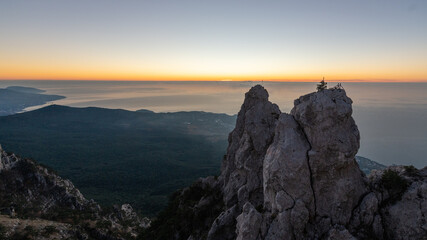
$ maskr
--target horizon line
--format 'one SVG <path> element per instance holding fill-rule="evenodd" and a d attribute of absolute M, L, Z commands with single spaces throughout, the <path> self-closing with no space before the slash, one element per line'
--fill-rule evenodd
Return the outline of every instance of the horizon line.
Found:
<path fill-rule="evenodd" d="M 308 83 L 319 82 L 323 79 L 306 79 L 302 80 L 288 79 L 267 79 L 245 80 L 236 79 L 236 80 L 231 79 L 211 80 L 180 80 L 166 79 L 158 80 L 136 79 L 1 79 L 0 77 L 0 81 L 87 81 L 100 82 L 104 81 L 113 82 L 283 82 L 304 83 Z M 425 80 L 402 80 L 380 79 L 371 80 L 355 79 L 333 79 L 329 80 L 325 79 L 326 82 L 337 82 L 360 83 L 421 83 L 427 83 L 427 79 Z"/>

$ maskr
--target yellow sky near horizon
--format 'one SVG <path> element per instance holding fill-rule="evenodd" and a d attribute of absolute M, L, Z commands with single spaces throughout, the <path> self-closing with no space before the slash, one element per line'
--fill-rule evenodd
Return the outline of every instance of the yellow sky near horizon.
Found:
<path fill-rule="evenodd" d="M 21 63 L 17 64 L 0 62 L 0 80 L 114 80 L 137 81 L 262 81 L 318 81 L 324 76 L 328 81 L 371 82 L 427 82 L 427 74 L 422 68 L 403 70 L 399 68 L 379 70 L 374 71 L 369 69 L 351 71 L 346 69 L 326 70 L 315 69 L 311 71 L 309 69 L 305 70 L 284 72 L 270 70 L 263 71 L 245 71 L 244 67 L 237 71 L 233 72 L 223 72 L 214 69 L 210 71 L 204 69 L 200 66 L 193 71 L 189 70 L 186 72 L 182 70 L 173 72 L 165 66 L 163 68 L 157 67 L 158 71 L 153 71 L 149 69 L 142 69 L 127 67 L 121 68 L 120 63 L 116 66 L 95 66 L 97 65 L 76 66 L 49 64 L 44 65 L 39 62 L 37 63 L 28 62 L 27 65 Z"/>

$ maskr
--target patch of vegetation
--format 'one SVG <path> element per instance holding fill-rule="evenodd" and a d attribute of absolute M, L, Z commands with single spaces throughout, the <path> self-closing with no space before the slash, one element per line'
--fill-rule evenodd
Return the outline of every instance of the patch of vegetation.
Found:
<path fill-rule="evenodd" d="M 263 204 L 261 204 L 257 206 L 256 209 L 259 213 L 264 213 L 264 208 Z"/>
<path fill-rule="evenodd" d="M 418 176 L 418 171 L 419 173 L 418 169 L 411 165 L 409 166 L 404 166 L 405 172 L 408 176 L 414 177 Z"/>
<path fill-rule="evenodd" d="M 35 227 L 29 225 L 25 227 L 24 230 L 27 236 L 35 237 L 39 235 L 39 232 L 35 229 L 33 228 Z"/>
<path fill-rule="evenodd" d="M 101 221 L 97 221 L 96 224 L 96 228 L 101 229 L 109 229 L 111 226 L 112 225 L 110 221 L 104 220 L 99 220 Z"/>
<path fill-rule="evenodd" d="M 389 194 L 389 198 L 388 203 L 392 204 L 400 200 L 402 196 L 406 191 L 409 185 L 408 181 L 398 174 L 397 172 L 390 169 L 386 169 L 388 170 L 385 170 L 382 176 L 381 181 L 382 186 L 387 190 Z"/>
<path fill-rule="evenodd" d="M 58 231 L 55 226 L 46 226 L 43 230 L 42 235 L 46 237 L 48 237 L 53 234 L 58 232 Z"/>
<path fill-rule="evenodd" d="M 2 225 L 0 223 L 0 240 L 6 240 L 6 228 Z"/>
<path fill-rule="evenodd" d="M 327 89 L 327 84 L 324 80 L 323 78 L 323 80 L 318 83 L 320 84 L 317 84 L 317 91 L 319 92 L 324 90 Z"/>
<path fill-rule="evenodd" d="M 93 108 L 73 108 L 54 105 L 34 111 L 4 117 L 0 117 L 0 141 L 4 149 L 35 160 L 56 170 L 60 176 L 70 179 L 79 190 L 89 199 L 94 199 L 104 207 L 116 204 L 130 203 L 137 212 L 152 217 L 167 205 L 169 195 L 178 189 L 188 186 L 198 178 L 218 174 L 222 157 L 226 151 L 228 134 L 234 126 L 236 117 L 223 114 L 196 112 L 162 113 L 144 112 L 135 112 L 120 110 Z"/>
<path fill-rule="evenodd" d="M 224 207 L 221 192 L 217 189 L 213 189 L 209 187 L 203 188 L 196 183 L 187 189 L 175 192 L 170 198 L 168 206 L 164 209 L 152 223 L 150 228 L 145 230 L 139 235 L 139 239 L 150 239 L 154 240 L 173 239 L 187 239 L 191 235 L 197 239 L 206 239 L 209 229 L 216 217 L 220 214 Z M 207 199 L 207 205 L 205 205 L 200 209 L 195 206 L 202 200 L 200 199 Z"/>

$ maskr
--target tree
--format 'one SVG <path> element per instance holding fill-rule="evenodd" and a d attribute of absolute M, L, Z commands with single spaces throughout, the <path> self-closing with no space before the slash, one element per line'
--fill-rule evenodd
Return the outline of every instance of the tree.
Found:
<path fill-rule="evenodd" d="M 321 80 L 319 84 L 317 84 L 317 91 L 319 92 L 325 90 L 323 89 L 327 89 L 327 82 L 324 81 L 324 77 L 322 81 Z"/>

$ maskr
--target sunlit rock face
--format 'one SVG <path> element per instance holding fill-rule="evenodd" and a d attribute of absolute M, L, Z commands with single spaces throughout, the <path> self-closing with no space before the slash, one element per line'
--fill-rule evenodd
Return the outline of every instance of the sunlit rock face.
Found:
<path fill-rule="evenodd" d="M 352 117 L 352 100 L 347 97 L 344 89 L 329 89 L 318 92 L 309 94 L 301 97 L 295 101 L 295 105 L 291 113 L 302 128 L 311 147 L 308 153 L 309 165 L 311 172 L 311 177 L 315 200 L 316 216 L 322 218 L 330 218 L 332 224 L 338 224 L 345 225 L 350 219 L 352 210 L 358 204 L 359 200 L 367 191 L 366 181 L 355 160 L 355 156 L 360 146 L 360 137 L 358 129 Z"/>
<path fill-rule="evenodd" d="M 310 146 L 304 134 L 303 130 L 291 115 L 283 113 L 280 117 L 279 121 L 277 125 L 275 137 L 266 154 L 264 161 L 263 177 L 264 183 L 264 208 L 273 215 L 272 222 L 266 234 L 266 239 L 273 239 L 279 237 L 283 238 L 293 235 L 299 238 L 304 237 L 305 226 L 307 225 L 310 219 L 314 219 L 315 204 L 311 182 L 311 177 L 308 159 L 308 153 Z"/>
<path fill-rule="evenodd" d="M 303 96 L 295 101 L 295 105 L 290 114 L 283 113 L 280 118 L 275 131 L 275 137 L 265 156 L 263 172 L 264 179 L 264 207 L 273 215 L 273 220 L 266 234 L 265 239 L 287 238 L 293 239 L 316 238 L 327 234 L 333 226 L 340 225 L 344 226 L 349 223 L 353 210 L 358 204 L 360 199 L 368 190 L 365 177 L 361 172 L 355 160 L 355 155 L 358 151 L 360 138 L 358 130 L 352 117 L 351 99 L 347 97 L 343 89 L 329 89 Z M 342 232 L 331 231 L 335 235 Z"/>

